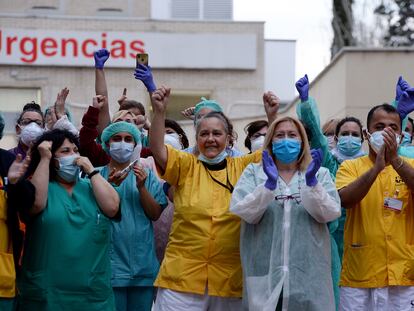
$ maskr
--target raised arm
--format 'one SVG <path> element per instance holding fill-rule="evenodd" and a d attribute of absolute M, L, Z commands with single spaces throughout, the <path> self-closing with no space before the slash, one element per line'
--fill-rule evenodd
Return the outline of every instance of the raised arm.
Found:
<path fill-rule="evenodd" d="M 306 75 L 298 80 L 295 85 L 299 93 L 301 101 L 298 104 L 296 108 L 297 115 L 311 133 L 310 147 L 314 149 L 321 149 L 323 153 L 323 159 L 322 166 L 327 167 L 334 177 L 338 168 L 338 163 L 332 154 L 330 153 L 327 139 L 321 130 L 319 112 L 315 100 L 308 96 L 309 88 L 309 81 L 307 75 Z"/>
<path fill-rule="evenodd" d="M 58 93 L 56 101 L 53 108 L 55 108 L 50 112 L 55 114 L 54 123 L 52 127 L 49 126 L 49 129 L 60 129 L 67 130 L 74 134 L 76 137 L 79 133 L 80 132 L 78 130 L 72 122 L 70 121 L 66 112 L 65 103 L 66 105 L 66 99 L 69 93 L 69 89 L 66 87 L 63 89 Z"/>
<path fill-rule="evenodd" d="M 156 90 L 156 86 L 153 79 L 152 70 L 150 66 L 146 66 L 142 64 L 139 64 L 134 73 L 135 79 L 142 81 L 145 86 L 147 90 L 150 94 L 152 93 Z"/>
<path fill-rule="evenodd" d="M 112 218 L 118 213 L 120 201 L 117 191 L 98 173 L 94 173 L 94 167 L 93 166 L 87 157 L 79 157 L 75 162 L 88 176 L 93 173 L 90 178 L 93 192 L 97 202 L 99 206 L 102 211 L 107 217 Z"/>
<path fill-rule="evenodd" d="M 49 165 L 52 155 L 51 150 L 52 142 L 48 141 L 44 141 L 38 145 L 38 149 L 40 156 L 40 160 L 32 177 L 31 181 L 35 188 L 35 200 L 32 208 L 28 213 L 32 215 L 35 215 L 43 211 L 46 206 L 48 194 L 49 174 Z"/>
<path fill-rule="evenodd" d="M 154 115 L 151 128 L 149 132 L 150 149 L 157 164 L 163 173 L 166 167 L 168 158 L 168 154 L 167 149 L 164 144 L 165 125 L 166 111 L 170 93 L 170 89 L 163 86 L 155 91 L 151 94 L 151 102 Z"/>
<path fill-rule="evenodd" d="M 102 108 L 103 104 L 106 99 L 103 95 L 98 95 L 93 98 L 92 104 L 84 115 L 82 119 L 82 127 L 79 133 L 80 151 L 81 155 L 90 158 L 94 166 L 102 166 L 106 165 L 109 161 L 109 157 L 106 153 L 102 148 L 101 145 L 96 142 L 96 138 L 99 136 L 97 129 L 99 114 L 100 109 Z"/>
<path fill-rule="evenodd" d="M 280 100 L 273 92 L 269 91 L 263 94 L 263 100 L 264 108 L 268 119 L 268 123 L 270 127 L 270 124 L 277 118 L 279 106 L 280 106 Z"/>
<path fill-rule="evenodd" d="M 100 49 L 94 53 L 95 65 L 95 91 L 96 95 L 100 95 L 105 96 L 106 99 L 101 109 L 99 114 L 98 133 L 101 134 L 103 130 L 110 122 L 110 118 L 108 100 L 108 92 L 107 85 L 105 77 L 104 69 L 104 65 L 111 53 L 106 49 Z"/>

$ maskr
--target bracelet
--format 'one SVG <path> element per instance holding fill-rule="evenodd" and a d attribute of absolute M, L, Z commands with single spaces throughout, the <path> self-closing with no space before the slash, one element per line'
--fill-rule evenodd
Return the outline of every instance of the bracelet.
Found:
<path fill-rule="evenodd" d="M 99 171 L 97 170 L 93 170 L 91 173 L 87 174 L 88 178 L 91 179 L 94 175 L 99 174 Z"/>
<path fill-rule="evenodd" d="M 401 158 L 400 157 L 401 162 L 400 163 L 395 169 L 396 170 L 400 169 L 403 165 L 404 164 L 404 160 Z"/>

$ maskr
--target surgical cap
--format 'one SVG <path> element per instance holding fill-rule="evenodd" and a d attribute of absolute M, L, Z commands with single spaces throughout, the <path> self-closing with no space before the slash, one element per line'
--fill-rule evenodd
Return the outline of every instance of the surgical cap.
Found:
<path fill-rule="evenodd" d="M 3 133 L 5 125 L 5 122 L 3 117 L 1 113 L 0 115 L 0 140 L 3 136 Z"/>
<path fill-rule="evenodd" d="M 201 110 L 205 108 L 207 108 L 217 112 L 223 112 L 223 110 L 221 106 L 217 102 L 213 100 L 209 100 L 203 97 L 201 97 L 201 101 L 195 106 L 195 110 L 194 112 L 196 116 L 199 112 Z"/>
<path fill-rule="evenodd" d="M 111 124 L 104 129 L 101 136 L 101 142 L 103 150 L 107 152 L 109 152 L 107 145 L 111 137 L 121 132 L 126 132 L 132 135 L 136 144 L 141 144 L 141 134 L 140 132 L 135 125 L 122 121 L 119 122 L 116 122 Z"/>

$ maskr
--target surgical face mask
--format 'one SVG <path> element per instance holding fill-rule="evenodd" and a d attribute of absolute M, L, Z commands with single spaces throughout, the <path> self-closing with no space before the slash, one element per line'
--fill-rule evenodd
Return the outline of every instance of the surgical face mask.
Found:
<path fill-rule="evenodd" d="M 200 153 L 200 154 L 198 157 L 199 160 L 206 163 L 211 164 L 218 164 L 222 162 L 228 155 L 228 154 L 225 148 L 222 152 L 215 157 L 213 158 L 207 158 L 207 157 Z"/>
<path fill-rule="evenodd" d="M 178 150 L 182 150 L 182 146 L 180 141 L 180 137 L 179 134 L 175 133 L 171 133 L 169 134 L 165 134 L 164 137 L 164 144 L 168 144 L 172 146 L 174 148 Z"/>
<path fill-rule="evenodd" d="M 328 135 L 330 136 L 326 136 L 328 141 L 328 149 L 331 150 L 334 148 L 335 148 L 336 144 L 335 137 L 332 135 Z"/>
<path fill-rule="evenodd" d="M 280 139 L 276 141 L 272 142 L 272 151 L 276 158 L 278 160 L 285 164 L 288 164 L 294 162 L 298 157 L 301 150 L 301 143 L 299 140 L 290 138 L 283 138 L 285 139 Z"/>
<path fill-rule="evenodd" d="M 110 148 L 109 153 L 112 159 L 113 158 L 116 162 L 120 163 L 124 163 L 129 162 L 132 156 L 134 149 L 134 144 L 122 141 L 120 142 L 114 142 L 110 144 Z"/>
<path fill-rule="evenodd" d="M 383 135 L 384 131 L 377 131 L 373 133 L 372 134 L 368 133 L 369 139 L 369 143 L 372 149 L 377 153 L 378 153 L 384 143 L 384 139 Z M 397 144 L 399 144 L 401 140 L 401 136 L 397 134 L 396 135 L 396 140 Z"/>
<path fill-rule="evenodd" d="M 264 143 L 265 139 L 265 136 L 259 136 L 259 137 L 253 140 L 251 140 L 251 151 L 254 152 L 262 148 L 263 148 Z"/>
<path fill-rule="evenodd" d="M 74 163 L 75 161 L 79 156 L 78 154 L 72 154 L 74 155 L 64 156 L 66 157 L 55 158 L 59 163 L 59 167 L 57 170 L 57 175 L 61 178 L 67 182 L 74 182 L 77 178 L 79 176 L 80 168 Z"/>
<path fill-rule="evenodd" d="M 401 146 L 408 146 L 412 143 L 411 142 L 412 135 L 405 131 L 403 131 L 404 136 L 402 142 L 401 141 Z"/>
<path fill-rule="evenodd" d="M 20 136 L 21 142 L 25 145 L 29 147 L 30 145 L 36 141 L 36 139 L 42 135 L 44 131 L 39 125 L 34 122 L 32 122 L 25 126 L 19 126 L 22 130 Z"/>
<path fill-rule="evenodd" d="M 362 145 L 361 138 L 359 137 L 355 137 L 350 135 L 348 136 L 341 136 L 338 138 L 338 142 L 336 146 L 339 152 L 347 156 L 353 156 L 357 154 L 360 150 Z"/>
<path fill-rule="evenodd" d="M 368 133 L 369 139 L 369 143 L 372 149 L 377 153 L 378 153 L 384 143 L 383 131 L 377 131 L 373 133 L 372 134 Z"/>

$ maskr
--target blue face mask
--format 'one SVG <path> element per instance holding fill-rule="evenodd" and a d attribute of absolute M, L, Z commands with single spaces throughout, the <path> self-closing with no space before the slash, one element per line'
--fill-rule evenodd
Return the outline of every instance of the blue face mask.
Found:
<path fill-rule="evenodd" d="M 208 158 L 204 156 L 204 155 L 200 153 L 200 154 L 198 157 L 199 160 L 208 164 L 218 164 L 222 162 L 228 155 L 228 154 L 225 148 L 222 152 L 215 157 L 213 158 Z"/>
<path fill-rule="evenodd" d="M 340 136 L 338 139 L 337 147 L 338 151 L 344 155 L 349 156 L 353 156 L 357 154 L 360 150 L 362 145 L 361 138 L 359 137 L 355 137 L 350 135 L 348 136 Z"/>
<path fill-rule="evenodd" d="M 134 149 L 134 144 L 122 141 L 120 142 L 114 142 L 110 144 L 110 148 L 109 153 L 112 159 L 113 158 L 116 162 L 120 163 L 124 163 L 129 162 L 132 156 Z"/>
<path fill-rule="evenodd" d="M 404 131 L 403 130 L 404 137 L 401 143 L 401 146 L 407 146 L 411 144 L 411 136 L 408 132 Z"/>
<path fill-rule="evenodd" d="M 272 151 L 277 160 L 281 161 L 282 163 L 287 164 L 291 163 L 297 159 L 300 153 L 301 149 L 301 143 L 299 140 L 290 138 L 285 138 L 272 142 Z"/>
<path fill-rule="evenodd" d="M 78 154 L 74 154 L 72 155 L 59 158 L 55 158 L 59 163 L 59 167 L 57 170 L 57 175 L 61 178 L 67 182 L 73 182 L 77 179 L 79 175 L 80 169 L 74 162 L 79 156 Z"/>

